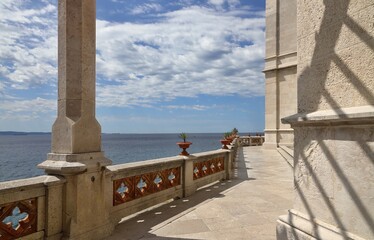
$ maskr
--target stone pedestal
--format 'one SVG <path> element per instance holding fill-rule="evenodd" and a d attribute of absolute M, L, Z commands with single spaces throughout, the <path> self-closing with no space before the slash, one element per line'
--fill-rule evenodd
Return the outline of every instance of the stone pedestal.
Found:
<path fill-rule="evenodd" d="M 184 179 L 183 186 L 184 191 L 183 194 L 184 197 L 188 197 L 195 193 L 197 189 L 197 187 L 194 183 L 193 174 L 194 176 L 193 169 L 194 171 L 193 164 L 195 158 L 196 160 L 196 157 L 192 155 L 189 156 L 184 158 L 183 178 Z"/>
<path fill-rule="evenodd" d="M 374 166 L 373 162 L 374 156 L 374 105 L 319 111 L 307 114 L 299 114 L 283 119 L 292 124 L 295 130 L 295 168 L 294 175 L 296 188 L 294 207 L 287 216 L 281 216 L 278 222 L 278 239 L 301 239 L 305 235 L 313 237 L 305 239 L 370 239 L 374 237 L 374 211 L 373 207 L 374 187 Z"/>

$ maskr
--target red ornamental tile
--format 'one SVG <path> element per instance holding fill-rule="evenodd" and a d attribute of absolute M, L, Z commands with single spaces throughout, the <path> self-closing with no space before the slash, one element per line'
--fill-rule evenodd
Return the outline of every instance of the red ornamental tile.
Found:
<path fill-rule="evenodd" d="M 224 158 L 222 157 L 218 158 L 216 158 L 208 160 L 201 162 L 195 162 L 193 166 L 193 179 L 196 180 L 196 179 L 210 175 L 224 170 Z"/>
<path fill-rule="evenodd" d="M 166 172 L 167 176 L 167 188 L 168 188 L 180 185 L 180 177 L 181 175 L 180 170 L 181 168 L 179 167 L 177 168 L 168 169 Z"/>
<path fill-rule="evenodd" d="M 200 176 L 200 169 L 198 164 L 196 163 L 194 163 L 193 168 L 193 178 L 194 180 L 199 178 Z"/>
<path fill-rule="evenodd" d="M 128 177 L 126 178 L 119 179 L 113 181 L 113 188 L 114 200 L 113 205 L 117 205 L 126 202 L 130 201 L 134 199 L 135 199 L 135 190 L 134 177 Z"/>
<path fill-rule="evenodd" d="M 139 176 L 135 176 L 135 198 L 139 198 L 140 197 L 145 196 L 153 192 L 153 188 L 152 190 L 153 184 L 152 173 L 148 173 Z"/>
<path fill-rule="evenodd" d="M 166 179 L 165 175 L 162 170 L 161 172 L 153 173 L 152 176 L 152 192 L 156 192 L 164 190 L 166 187 Z"/>
<path fill-rule="evenodd" d="M 117 205 L 154 193 L 170 188 L 181 184 L 181 167 L 176 168 L 168 169 L 160 171 L 119 179 L 113 181 L 113 206 Z"/>
<path fill-rule="evenodd" d="M 30 199 L 3 205 L 0 206 L 0 239 L 2 240 L 15 239 L 36 232 L 37 220 L 37 198 L 32 198 L 34 199 Z"/>

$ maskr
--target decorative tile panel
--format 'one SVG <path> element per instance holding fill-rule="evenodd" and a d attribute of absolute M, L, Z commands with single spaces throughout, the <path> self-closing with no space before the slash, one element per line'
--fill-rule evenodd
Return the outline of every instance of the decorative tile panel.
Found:
<path fill-rule="evenodd" d="M 148 194 L 152 193 L 153 190 L 152 187 L 154 183 L 153 182 L 152 174 L 150 173 L 142 175 L 138 176 L 135 176 L 135 185 L 136 183 L 135 190 L 135 198 L 137 198 L 148 195 Z"/>
<path fill-rule="evenodd" d="M 116 205 L 133 200 L 134 198 L 135 200 L 135 186 L 133 177 L 127 177 L 129 178 L 124 178 L 114 181 L 113 182 L 113 192 L 114 196 L 113 197 L 114 199 L 113 204 Z"/>
<path fill-rule="evenodd" d="M 217 158 L 211 159 L 201 162 L 195 162 L 193 166 L 194 170 L 193 171 L 193 179 L 195 180 L 209 175 L 223 171 L 224 171 L 224 157 L 219 157 Z"/>
<path fill-rule="evenodd" d="M 165 171 L 167 177 L 167 181 L 168 180 L 166 184 L 167 188 L 173 187 L 177 186 L 181 184 L 181 177 L 180 167 L 176 168 L 174 168 L 166 170 Z"/>
<path fill-rule="evenodd" d="M 173 187 L 177 186 L 181 184 L 180 175 L 181 168 L 177 167 L 156 172 L 148 173 L 143 174 L 115 180 L 113 182 L 113 204 L 114 206 L 157 192 Z"/>
<path fill-rule="evenodd" d="M 37 198 L 32 198 L 34 199 L 30 199 L 12 203 L 6 204 L 0 206 L 0 240 L 16 239 L 17 238 L 28 235 L 32 233 L 36 232 L 37 220 Z"/>

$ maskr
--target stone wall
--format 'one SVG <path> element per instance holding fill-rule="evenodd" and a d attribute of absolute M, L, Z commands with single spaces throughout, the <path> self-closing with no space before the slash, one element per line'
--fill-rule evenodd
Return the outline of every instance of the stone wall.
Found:
<path fill-rule="evenodd" d="M 297 29 L 298 63 L 297 78 L 298 114 L 284 118 L 284 122 L 291 124 L 295 132 L 294 161 L 295 197 L 294 206 L 287 216 L 280 217 L 277 229 L 278 239 L 374 239 L 374 114 L 374 37 L 374 13 L 374 1 L 297 1 Z"/>
<path fill-rule="evenodd" d="M 265 146 L 272 148 L 276 148 L 280 144 L 291 146 L 293 143 L 293 131 L 288 124 L 283 124 L 280 119 L 296 112 L 297 91 L 296 82 L 296 65 L 297 61 L 296 56 L 296 0 L 281 1 L 275 0 L 268 0 L 266 3 L 266 48 L 265 67 L 264 71 L 266 80 L 266 87 L 265 94 L 266 98 L 265 109 L 265 130 L 266 141 Z"/>

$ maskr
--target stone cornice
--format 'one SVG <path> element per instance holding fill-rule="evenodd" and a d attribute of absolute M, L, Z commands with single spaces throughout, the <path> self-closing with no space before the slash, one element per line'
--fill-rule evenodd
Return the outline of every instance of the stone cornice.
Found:
<path fill-rule="evenodd" d="M 289 53 L 282 54 L 278 55 L 270 56 L 265 57 L 265 67 L 263 71 L 264 72 L 270 71 L 278 69 L 282 69 L 286 68 L 293 67 L 297 66 L 297 52 L 291 52 Z"/>
<path fill-rule="evenodd" d="M 374 125 L 374 105 L 367 105 L 365 106 L 354 107 L 346 108 L 341 108 L 328 110 L 324 110 L 308 113 L 301 113 L 282 118 L 282 123 L 287 123 L 292 125 L 290 126 L 303 126 L 307 125 L 322 126 L 331 125 L 329 126 L 344 125 Z"/>

